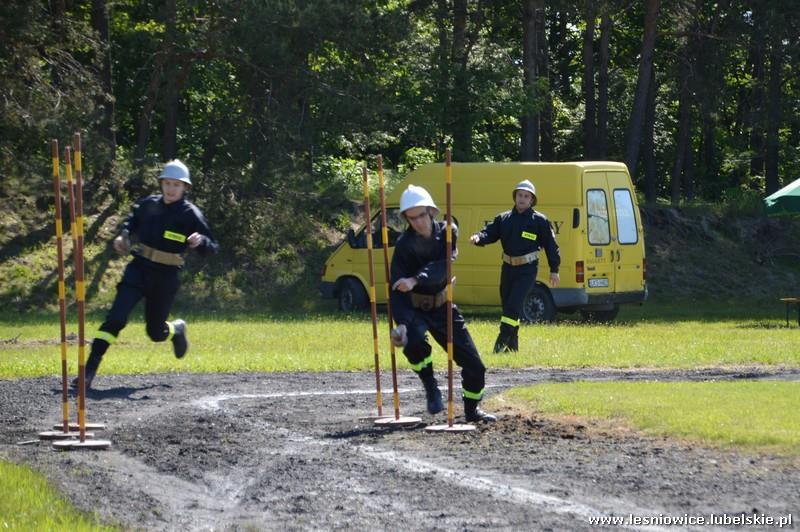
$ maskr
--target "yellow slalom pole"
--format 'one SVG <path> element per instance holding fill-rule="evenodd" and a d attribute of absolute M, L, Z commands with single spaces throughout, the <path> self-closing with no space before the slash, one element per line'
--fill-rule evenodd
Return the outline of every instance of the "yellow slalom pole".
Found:
<path fill-rule="evenodd" d="M 77 239 L 76 260 L 77 267 L 75 274 L 76 293 L 78 316 L 78 329 L 79 395 L 79 417 L 80 440 L 83 444 L 85 440 L 86 422 L 85 359 L 85 293 L 84 270 L 84 238 L 83 205 L 82 199 L 83 191 L 81 152 L 81 140 L 79 132 L 73 135 L 73 145 L 75 161 L 75 198 Z"/>
<path fill-rule="evenodd" d="M 378 154 L 377 158 L 379 182 L 379 192 L 381 207 L 382 233 L 382 239 L 384 262 L 386 295 L 387 305 L 387 317 L 390 333 L 394 326 L 390 300 L 391 280 L 390 276 L 388 250 L 389 245 L 388 238 L 388 223 L 385 198 L 385 192 L 382 156 Z M 400 411 L 399 396 L 397 378 L 396 353 L 394 345 L 390 340 L 390 355 L 392 371 L 393 397 L 395 419 L 399 421 L 400 415 Z"/>
<path fill-rule="evenodd" d="M 58 449 L 78 448 L 93 449 L 107 449 L 112 442 L 105 440 L 86 440 L 93 437 L 93 433 L 87 433 L 86 412 L 85 321 L 85 302 L 84 241 L 83 200 L 83 183 L 81 139 L 80 134 L 76 132 L 73 137 L 72 150 L 74 161 L 75 182 L 72 184 L 72 166 L 70 147 L 66 147 L 65 159 L 70 199 L 70 215 L 74 246 L 75 280 L 75 289 L 78 312 L 78 414 L 79 440 L 68 439 L 54 442 L 53 446 Z M 100 426 L 95 428 L 104 428 Z"/>
<path fill-rule="evenodd" d="M 75 199 L 75 191 L 72 168 L 72 149 L 69 145 L 65 147 L 65 170 L 67 181 L 69 204 L 70 230 L 72 243 L 73 265 L 73 275 L 77 276 L 78 263 L 77 244 L 77 237 Z M 80 400 L 78 395 L 76 408 L 80 417 Z M 80 389 L 80 370 L 78 373 L 79 387 Z"/>
<path fill-rule="evenodd" d="M 69 433 L 68 381 L 67 356 L 66 321 L 65 280 L 64 268 L 63 235 L 62 219 L 60 165 L 58 151 L 58 141 L 54 138 L 51 142 L 51 152 L 55 209 L 55 222 L 58 277 L 58 296 L 60 319 L 60 339 L 62 386 L 62 407 L 63 433 Z"/>
<path fill-rule="evenodd" d="M 368 258 L 369 280 L 370 284 L 369 291 L 373 336 L 374 363 L 375 369 L 377 411 L 378 416 L 382 416 L 382 398 L 380 372 L 380 365 L 378 333 L 376 297 L 374 267 L 373 262 L 373 246 L 371 220 L 368 171 L 365 166 L 363 169 L 363 185 L 365 208 L 366 222 L 367 250 Z"/>
<path fill-rule="evenodd" d="M 453 294 L 452 271 L 452 211 L 451 188 L 452 179 L 451 156 L 451 149 L 447 147 L 445 157 L 446 161 L 445 168 L 446 192 L 446 262 L 447 290 L 447 344 L 448 366 L 448 426 L 452 427 L 454 422 L 453 381 Z"/>
<path fill-rule="evenodd" d="M 73 264 L 74 271 L 77 270 L 77 232 L 75 216 L 75 191 L 72 168 L 72 149 L 68 145 L 65 149 L 65 171 L 67 180 L 67 184 L 69 203 L 70 225 L 70 233 L 72 242 Z"/>

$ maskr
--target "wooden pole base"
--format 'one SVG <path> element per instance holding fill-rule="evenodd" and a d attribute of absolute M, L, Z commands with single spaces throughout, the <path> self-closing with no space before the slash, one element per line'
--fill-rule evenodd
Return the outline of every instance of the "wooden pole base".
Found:
<path fill-rule="evenodd" d="M 363 416 L 358 418 L 359 421 L 370 421 L 374 422 L 378 420 L 385 419 L 395 419 L 391 416 L 387 415 L 379 415 L 375 414 L 377 415 L 371 415 Z"/>
<path fill-rule="evenodd" d="M 376 419 L 374 423 L 376 426 L 389 427 L 399 427 L 412 426 L 421 423 L 422 419 L 418 417 L 401 416 L 397 418 L 391 417 L 386 418 Z"/>
<path fill-rule="evenodd" d="M 53 448 L 60 450 L 103 450 L 108 449 L 111 445 L 111 441 L 107 440 L 86 440 L 82 442 L 77 439 L 71 439 L 69 440 L 62 440 L 53 442 Z"/>
<path fill-rule="evenodd" d="M 106 425 L 102 423 L 85 423 L 85 430 L 106 430 Z M 79 424 L 72 421 L 69 425 L 69 431 L 81 430 Z M 57 430 L 59 429 L 63 429 L 63 423 L 54 423 L 53 428 Z"/>
<path fill-rule="evenodd" d="M 61 440 L 80 437 L 80 431 L 75 431 L 63 432 L 63 430 L 59 431 L 48 431 L 40 432 L 38 436 L 40 440 Z M 88 432 L 85 433 L 85 438 L 93 438 L 95 434 Z"/>
<path fill-rule="evenodd" d="M 475 430 L 477 428 L 473 425 L 467 424 L 456 424 L 450 425 L 445 424 L 441 425 L 434 425 L 426 427 L 425 430 L 429 432 L 466 432 Z"/>

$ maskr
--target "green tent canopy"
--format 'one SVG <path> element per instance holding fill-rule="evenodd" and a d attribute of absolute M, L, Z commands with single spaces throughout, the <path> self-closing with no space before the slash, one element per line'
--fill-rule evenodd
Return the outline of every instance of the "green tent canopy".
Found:
<path fill-rule="evenodd" d="M 800 179 L 797 179 L 776 192 L 764 198 L 766 206 L 767 213 L 771 215 L 781 215 L 800 214 Z"/>

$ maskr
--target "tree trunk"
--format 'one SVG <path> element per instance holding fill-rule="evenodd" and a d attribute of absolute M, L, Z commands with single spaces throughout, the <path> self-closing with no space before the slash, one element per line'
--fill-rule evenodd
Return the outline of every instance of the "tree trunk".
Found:
<path fill-rule="evenodd" d="M 151 77 L 144 95 L 144 103 L 137 124 L 137 140 L 134 152 L 134 164 L 137 170 L 136 174 L 132 175 L 126 184 L 126 188 L 132 196 L 137 196 L 144 191 L 144 167 L 150 136 L 151 118 L 158 100 L 166 55 L 160 52 L 156 58 Z"/>
<path fill-rule="evenodd" d="M 684 197 L 687 201 L 691 201 L 695 198 L 694 189 L 694 176 L 693 153 L 693 147 L 690 136 L 685 146 L 684 163 L 684 167 L 683 172 L 684 176 L 683 185 Z"/>
<path fill-rule="evenodd" d="M 764 123 L 763 116 L 765 111 L 764 90 L 766 83 L 764 72 L 764 36 L 760 27 L 757 23 L 754 29 L 753 41 L 750 46 L 750 60 L 752 67 L 752 76 L 753 80 L 749 107 L 746 111 L 750 128 L 749 143 L 749 150 L 751 154 L 750 163 L 750 176 L 764 176 Z"/>
<path fill-rule="evenodd" d="M 50 22 L 53 34 L 63 42 L 65 32 L 64 28 L 66 24 L 66 6 L 64 0 L 54 0 L 50 2 Z M 50 65 L 50 73 L 53 85 L 57 87 L 61 84 L 61 75 L 56 65 L 52 63 Z M 42 55 L 45 55 L 45 50 L 41 50 Z"/>
<path fill-rule="evenodd" d="M 595 154 L 596 158 L 605 160 L 608 156 L 608 104 L 609 82 L 608 66 L 609 64 L 609 46 L 610 36 L 613 26 L 613 22 L 608 12 L 608 6 L 605 6 L 602 15 L 600 27 L 600 49 L 598 81 L 597 137 L 597 144 Z"/>
<path fill-rule="evenodd" d="M 645 173 L 645 190 L 646 198 L 649 203 L 655 202 L 656 194 L 656 164 L 654 138 L 656 102 L 656 94 L 657 90 L 655 80 L 655 70 L 651 68 L 651 78 L 649 86 L 645 118 L 645 135 L 643 144 L 644 150 L 643 156 Z"/>
<path fill-rule="evenodd" d="M 168 0 L 165 5 L 166 41 L 166 52 L 167 58 L 165 76 L 165 89 L 163 102 L 164 118 L 164 123 L 162 147 L 162 158 L 166 161 L 177 157 L 177 129 L 179 98 L 178 83 L 179 74 L 177 60 L 177 17 L 176 0 Z"/>
<path fill-rule="evenodd" d="M 469 91 L 467 25 L 467 0 L 455 0 L 453 10 L 453 42 L 451 55 L 453 67 L 453 85 L 451 94 L 452 110 L 454 115 L 453 124 L 453 158 L 458 161 L 472 161 L 472 117 Z"/>
<path fill-rule="evenodd" d="M 691 133 L 691 92 L 689 88 L 690 77 L 689 51 L 688 45 L 683 47 L 679 58 L 680 64 L 678 80 L 679 86 L 678 130 L 674 164 L 671 179 L 671 203 L 676 206 L 680 203 L 681 184 L 683 171 L 685 167 L 685 157 Z"/>
<path fill-rule="evenodd" d="M 523 10 L 523 89 L 526 95 L 529 106 L 536 105 L 538 96 L 536 89 L 537 75 L 537 60 L 538 50 L 536 20 L 536 14 L 539 7 L 539 0 L 525 0 Z M 528 111 L 521 119 L 521 130 L 520 161 L 539 161 L 539 113 L 528 107 Z"/>
<path fill-rule="evenodd" d="M 702 163 L 703 175 L 706 179 L 713 178 L 720 175 L 717 160 L 717 149 L 716 145 L 717 129 L 715 119 L 707 109 L 702 116 L 702 123 L 701 132 L 703 140 L 702 143 Z"/>
<path fill-rule="evenodd" d="M 144 159 L 147 152 L 147 146 L 149 142 L 151 117 L 156 104 L 159 93 L 163 71 L 163 55 L 160 55 L 156 62 L 147 88 L 145 92 L 145 101 L 141 111 L 137 125 L 137 142 L 134 154 L 135 165 L 140 166 L 144 163 Z"/>
<path fill-rule="evenodd" d="M 437 98 L 439 111 L 439 153 L 443 155 L 445 140 L 451 130 L 452 125 L 450 119 L 450 76 L 449 43 L 448 30 L 446 22 L 450 19 L 448 0 L 437 0 L 437 15 L 436 20 L 438 40 L 437 52 L 438 62 Z"/>
<path fill-rule="evenodd" d="M 694 0 L 694 10 L 697 14 L 695 24 L 692 30 L 691 47 L 694 65 L 703 65 L 703 68 L 696 68 L 692 77 L 692 89 L 697 99 L 700 133 L 700 145 L 697 155 L 698 179 L 703 181 L 704 191 L 720 193 L 729 187 L 739 185 L 731 178 L 731 174 L 721 172 L 717 152 L 717 131 L 719 99 L 724 86 L 724 81 L 720 65 L 723 61 L 719 41 L 715 38 L 708 37 L 718 35 L 718 26 L 724 22 L 727 5 L 723 5 L 713 10 L 705 0 Z"/>
<path fill-rule="evenodd" d="M 649 88 L 650 74 L 653 67 L 653 59 L 656 36 L 656 25 L 659 6 L 659 0 L 645 0 L 645 13 L 644 32 L 637 84 L 633 106 L 627 130 L 626 151 L 625 160 L 632 177 L 636 176 L 637 165 L 641 143 L 647 93 Z"/>
<path fill-rule="evenodd" d="M 594 41 L 596 8 L 594 0 L 586 0 L 586 28 L 583 38 L 583 92 L 585 104 L 584 129 L 584 158 L 590 160 L 595 158 L 597 143 L 596 106 L 594 72 Z"/>
<path fill-rule="evenodd" d="M 100 83 L 103 93 L 96 98 L 96 104 L 103 111 L 98 127 L 98 133 L 107 146 L 108 150 L 100 171 L 99 178 L 103 183 L 109 180 L 116 156 L 115 119 L 114 92 L 112 76 L 111 46 L 109 24 L 109 7 L 106 0 L 92 0 L 91 22 L 93 28 L 97 33 L 102 45 L 101 55 L 98 59 L 99 65 Z"/>
<path fill-rule="evenodd" d="M 781 74 L 782 62 L 781 39 L 773 37 L 769 57 L 770 64 L 768 86 L 766 138 L 765 163 L 765 185 L 767 195 L 775 192 L 780 188 L 778 172 L 779 150 L 779 141 L 778 132 L 781 124 L 782 92 L 781 87 L 782 83 Z"/>
<path fill-rule="evenodd" d="M 555 160 L 553 141 L 553 101 L 552 90 L 550 86 L 549 49 L 546 33 L 546 25 L 545 8 L 539 0 L 539 8 L 536 13 L 536 25 L 538 49 L 537 60 L 539 77 L 548 81 L 547 88 L 541 96 L 542 103 L 539 120 L 540 128 L 540 155 L 539 160 L 546 161 L 551 161 Z"/>
<path fill-rule="evenodd" d="M 554 57 L 558 58 L 554 70 L 556 71 L 555 78 L 556 79 L 555 88 L 562 100 L 570 97 L 571 84 L 570 63 L 569 58 L 570 54 L 565 51 L 568 31 L 568 13 L 562 8 L 556 13 L 552 22 L 552 30 L 550 36 L 551 45 L 554 52 Z"/>

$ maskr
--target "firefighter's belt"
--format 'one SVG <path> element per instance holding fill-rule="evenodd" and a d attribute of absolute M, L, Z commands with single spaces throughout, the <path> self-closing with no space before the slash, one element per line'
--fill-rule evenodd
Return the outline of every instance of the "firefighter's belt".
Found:
<path fill-rule="evenodd" d="M 142 257 L 153 262 L 160 264 L 172 266 L 183 266 L 184 262 L 183 258 L 180 254 L 161 251 L 143 244 L 141 244 L 137 254 Z"/>
<path fill-rule="evenodd" d="M 445 303 L 447 299 L 447 289 L 445 288 L 436 294 L 430 295 L 420 294 L 412 292 L 411 297 L 412 307 L 425 311 L 429 311 L 439 307 Z"/>
<path fill-rule="evenodd" d="M 513 266 L 517 266 L 532 263 L 538 261 L 539 253 L 538 251 L 535 251 L 522 256 L 510 256 L 504 253 L 503 253 L 502 257 L 502 261 Z"/>

